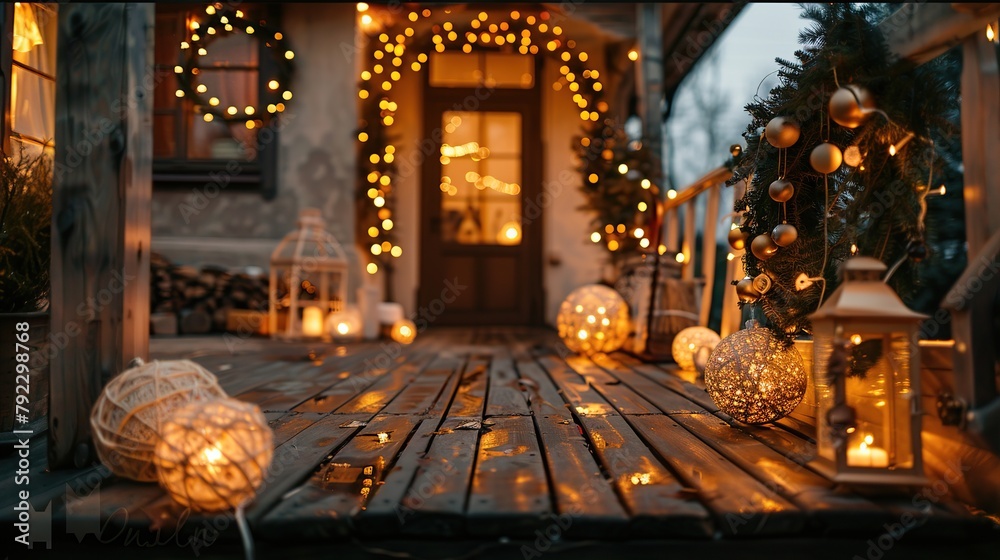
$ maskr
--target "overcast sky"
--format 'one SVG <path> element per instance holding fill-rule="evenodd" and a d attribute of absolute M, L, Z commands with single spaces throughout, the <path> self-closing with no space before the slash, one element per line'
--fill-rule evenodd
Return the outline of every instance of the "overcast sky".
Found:
<path fill-rule="evenodd" d="M 718 50 L 719 69 L 714 70 L 707 67 L 702 60 L 678 91 L 667 127 L 667 150 L 676 150 L 667 156 L 673 158 L 673 184 L 678 187 L 688 185 L 707 171 L 721 165 L 728 156 L 728 146 L 734 143 L 743 143 L 741 135 L 750 119 L 743 107 L 754 97 L 758 85 L 765 76 L 777 69 L 776 57 L 791 59 L 798 46 L 798 32 L 807 22 L 799 17 L 801 10 L 797 5 L 789 3 L 752 3 L 744 8 L 713 48 Z M 699 122 L 698 110 L 695 104 L 695 95 L 706 95 L 706 87 L 718 88 L 725 95 L 726 103 L 717 129 L 722 136 L 719 142 L 724 148 L 714 153 L 707 153 L 707 136 Z M 761 88 L 761 96 L 767 96 L 767 85 Z M 712 77 L 713 72 L 719 77 Z"/>

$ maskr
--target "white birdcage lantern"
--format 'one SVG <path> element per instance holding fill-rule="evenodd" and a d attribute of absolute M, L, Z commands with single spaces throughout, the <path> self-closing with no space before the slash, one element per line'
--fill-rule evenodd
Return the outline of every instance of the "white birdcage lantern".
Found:
<path fill-rule="evenodd" d="M 300 212 L 297 229 L 290 232 L 283 238 L 272 254 L 269 290 L 269 325 L 272 338 L 288 340 L 318 340 L 329 341 L 331 337 L 326 327 L 326 319 L 329 314 L 343 311 L 346 303 L 348 268 L 346 256 L 339 242 L 324 228 L 325 224 L 318 209 L 308 208 Z"/>
<path fill-rule="evenodd" d="M 853 257 L 841 266 L 842 283 L 817 312 L 810 317 L 814 334 L 813 379 L 818 407 L 817 456 L 812 465 L 836 482 L 864 486 L 916 486 L 926 483 L 922 462 L 920 388 L 920 357 L 917 328 L 925 316 L 908 309 L 893 290 L 881 280 L 887 266 L 871 257 Z"/>

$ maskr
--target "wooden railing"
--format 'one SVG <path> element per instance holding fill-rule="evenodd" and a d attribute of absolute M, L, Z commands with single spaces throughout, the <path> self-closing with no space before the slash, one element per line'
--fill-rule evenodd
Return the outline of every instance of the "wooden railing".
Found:
<path fill-rule="evenodd" d="M 717 250 L 720 242 L 716 234 L 719 225 L 721 191 L 732 174 L 728 168 L 720 167 L 709 172 L 690 185 L 678 191 L 668 191 L 663 208 L 663 230 L 661 234 L 662 244 L 666 249 L 664 257 L 676 259 L 681 265 L 681 280 L 702 282 L 699 315 L 699 324 L 707 327 L 713 305 L 713 291 L 715 283 Z M 739 329 L 740 314 L 733 289 L 723 289 L 721 335 L 724 336 Z M 729 251 L 734 256 L 728 259 L 725 274 L 725 284 L 729 284 L 742 270 L 741 261 L 742 251 Z M 701 223 L 702 235 L 701 244 L 697 242 L 698 226 L 697 207 L 701 197 L 707 197 L 704 219 Z M 736 186 L 736 198 L 742 197 L 742 183 Z M 701 276 L 695 279 L 695 268 L 700 263 Z M 684 224 L 682 236 L 680 226 L 682 214 Z M 727 247 L 729 242 L 721 240 L 722 246 Z"/>

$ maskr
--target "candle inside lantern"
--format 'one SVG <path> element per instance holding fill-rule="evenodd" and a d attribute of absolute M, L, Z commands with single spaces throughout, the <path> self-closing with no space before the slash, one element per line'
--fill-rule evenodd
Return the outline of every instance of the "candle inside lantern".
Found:
<path fill-rule="evenodd" d="M 318 306 L 309 306 L 304 309 L 302 323 L 302 332 L 304 336 L 319 337 L 323 335 L 323 312 Z"/>
<path fill-rule="evenodd" d="M 856 447 L 848 450 L 847 462 L 848 466 L 853 466 L 883 468 L 889 464 L 887 451 L 879 447 L 872 445 L 874 438 L 870 435 L 866 435 L 863 441 Z"/>

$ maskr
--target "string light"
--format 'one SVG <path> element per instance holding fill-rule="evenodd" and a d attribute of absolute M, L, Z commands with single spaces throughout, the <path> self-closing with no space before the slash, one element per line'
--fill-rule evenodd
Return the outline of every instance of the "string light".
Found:
<path fill-rule="evenodd" d="M 666 194 L 668 199 L 675 199 L 677 195 L 677 192 L 673 189 L 669 189 Z"/>
<path fill-rule="evenodd" d="M 988 41 L 993 42 L 996 40 L 996 33 L 993 28 L 992 24 L 988 24 L 986 30 L 986 36 Z"/>
<path fill-rule="evenodd" d="M 445 21 L 433 28 L 432 40 L 434 52 L 446 52 L 445 39 L 451 44 L 464 39 L 463 44 L 453 46 L 471 54 L 474 44 L 519 45 L 518 50 L 521 54 L 538 54 L 540 47 L 559 54 L 560 60 L 570 63 L 574 58 L 582 63 L 589 61 L 589 53 L 575 52 L 576 44 L 573 40 L 553 39 L 533 45 L 531 30 L 513 28 L 508 21 L 488 22 L 490 15 L 483 10 L 468 23 L 472 28 L 461 35 L 453 22 Z M 597 70 L 581 69 L 582 77 L 587 79 L 586 83 L 576 80 L 579 76 L 564 64 L 559 73 L 566 78 L 566 87 L 574 93 L 573 100 L 580 109 L 581 120 L 597 122 L 608 109 L 607 102 L 597 101 L 595 111 L 590 105 L 593 101 L 582 95 L 581 84 L 596 93 L 603 91 L 603 84 L 597 80 L 600 74 Z M 402 62 L 407 37 L 414 37 L 414 27 L 406 27 L 404 33 L 396 35 L 394 44 L 387 33 L 379 33 L 380 47 L 371 51 L 375 60 L 392 62 L 391 68 L 405 68 Z M 381 230 L 374 226 L 369 228 L 369 235 L 374 238 L 392 229 L 393 225 L 387 199 L 380 190 L 369 188 L 368 195 L 380 218 Z M 488 157 L 485 147 L 443 145 L 441 159 L 443 165 L 454 157 L 470 156 L 475 161 Z M 489 188 L 509 194 L 520 193 L 520 185 L 501 181 L 494 177 L 477 175 L 466 179 L 480 189 Z M 544 23 L 552 17 L 547 11 L 537 15 L 525 15 L 522 20 L 529 26 L 537 25 L 537 32 L 561 36 L 564 29 Z M 387 127 L 394 123 L 395 104 L 380 98 L 378 120 L 374 123 Z M 403 249 L 386 241 L 380 245 L 373 245 L 373 254 L 399 256 Z M 384 154 L 368 152 L 370 164 L 393 163 L 393 150 L 387 147 Z M 401 72 L 393 69 L 380 84 L 383 92 L 390 91 L 394 82 L 401 80 Z M 428 53 L 420 52 L 408 66 L 414 73 L 422 70 L 428 61 Z M 358 3 L 358 10 L 362 25 L 370 25 L 375 21 L 367 12 L 370 8 L 366 3 Z M 383 62 L 361 73 L 362 80 L 367 82 L 375 75 L 384 75 Z M 422 17 L 431 17 L 430 8 L 409 12 L 406 19 L 415 23 Z M 632 233 L 643 249 L 651 245 L 642 228 L 636 228 Z M 459 192 L 449 179 L 442 178 L 441 189 L 444 194 L 455 195 Z M 369 175 L 369 181 L 388 187 L 390 179 L 386 174 Z M 627 226 L 609 224 L 606 230 L 624 235 Z M 376 99 L 367 88 L 359 88 L 359 98 L 363 100 Z M 621 242 L 610 238 L 608 248 L 613 251 L 621 248 Z M 603 235 L 595 231 L 590 236 L 592 242 L 600 244 Z M 598 174 L 589 174 L 586 179 L 594 185 L 600 181 Z M 371 138 L 367 132 L 359 132 L 359 142 L 368 142 Z M 373 262 L 366 268 L 371 275 L 378 271 L 378 266 Z M 626 175 L 629 169 L 625 163 L 618 167 L 619 174 Z M 510 20 L 521 20 L 521 13 L 514 11 L 510 13 Z M 453 133 L 458 124 L 447 123 L 445 130 Z M 648 203 L 640 202 L 637 207 L 643 212 L 649 209 Z M 552 85 L 558 92 L 563 86 L 560 79 Z M 652 186 L 647 178 L 641 182 L 645 190 Z M 635 61 L 638 57 L 638 52 L 634 48 L 629 56 Z M 581 142 L 586 148 L 591 140 L 585 137 Z M 666 249 L 660 245 L 661 255 Z"/>
<path fill-rule="evenodd" d="M 639 53 L 636 49 L 632 48 L 628 53 L 628 58 L 632 61 L 637 61 L 639 57 Z"/>
<path fill-rule="evenodd" d="M 890 156 L 895 156 L 914 136 L 914 132 L 909 132 L 905 137 L 898 142 L 890 145 L 888 151 Z"/>
<path fill-rule="evenodd" d="M 242 21 L 245 15 L 242 10 L 231 10 L 219 4 L 206 6 L 205 13 L 208 17 L 202 21 L 194 20 L 187 24 L 191 33 L 187 40 L 181 42 L 180 46 L 181 50 L 190 50 L 185 64 L 174 66 L 174 72 L 186 77 L 180 81 L 184 88 L 178 97 L 192 97 L 196 107 L 200 107 L 204 112 L 202 118 L 207 122 L 212 122 L 215 117 L 242 122 L 248 130 L 263 126 L 261 119 L 246 121 L 240 118 L 233 106 L 226 106 L 225 110 L 216 109 L 221 103 L 218 97 L 212 96 L 205 101 L 203 95 L 208 93 L 210 88 L 209 84 L 197 82 L 197 77 L 201 73 L 195 57 L 208 55 L 207 48 L 208 42 L 219 36 L 222 29 L 228 32 L 237 33 L 244 32 L 249 36 L 261 31 L 267 39 L 265 46 L 272 48 L 277 64 L 279 75 L 267 81 L 268 90 L 276 95 L 282 82 L 288 82 L 291 71 L 290 60 L 295 57 L 292 51 L 283 48 L 284 35 L 280 32 L 268 32 L 264 26 L 258 28 L 246 21 Z M 271 103 L 265 98 L 259 108 L 251 106 L 244 109 L 244 115 L 254 115 L 266 111 L 271 114 L 283 111 L 283 105 Z M 286 90 L 283 97 L 287 102 L 291 97 L 291 92 Z M 359 93 L 360 98 L 364 99 L 366 94 Z"/>

